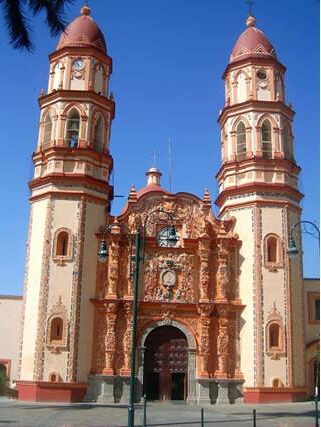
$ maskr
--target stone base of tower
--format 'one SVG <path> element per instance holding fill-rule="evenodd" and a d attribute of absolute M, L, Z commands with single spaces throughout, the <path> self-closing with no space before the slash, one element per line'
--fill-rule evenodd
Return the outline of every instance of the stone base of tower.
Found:
<path fill-rule="evenodd" d="M 248 387 L 244 389 L 244 402 L 249 404 L 260 403 L 277 403 L 288 402 L 301 401 L 307 398 L 306 388 L 272 387 L 268 387 L 256 388 Z"/>
<path fill-rule="evenodd" d="M 87 384 L 83 383 L 71 383 L 55 382 L 33 381 L 17 381 L 18 400 L 25 401 L 50 402 L 82 402 L 85 396 L 87 388 Z"/>

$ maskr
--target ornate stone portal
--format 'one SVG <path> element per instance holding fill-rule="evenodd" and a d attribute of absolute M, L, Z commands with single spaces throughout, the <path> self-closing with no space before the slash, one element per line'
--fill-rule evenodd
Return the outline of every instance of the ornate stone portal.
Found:
<path fill-rule="evenodd" d="M 139 289 L 136 373 L 137 377 L 136 400 L 140 400 L 144 388 L 147 393 L 152 391 L 147 389 L 144 361 L 146 350 L 150 351 L 147 338 L 152 331 L 156 337 L 159 329 L 166 344 L 166 328 L 160 328 L 166 325 L 176 328 L 186 336 L 188 359 L 184 380 L 186 393 L 179 394 L 171 393 L 171 381 L 179 379 L 179 368 L 175 367 L 175 355 L 171 354 L 167 361 L 169 372 L 165 386 L 158 375 L 162 368 L 155 367 L 153 396 L 157 399 L 167 399 L 177 395 L 184 396 L 185 400 L 204 403 L 225 402 L 232 397 L 234 384 L 242 384 L 242 375 L 236 365 L 238 358 L 236 340 L 239 332 L 236 328 L 238 318 L 244 307 L 236 297 L 237 282 L 235 261 L 239 243 L 237 235 L 233 234 L 233 220 L 222 222 L 214 217 L 207 191 L 202 200 L 193 195 L 185 193 L 174 195 L 167 192 L 158 185 L 149 185 L 137 194 L 132 187 L 127 207 L 121 216 L 111 219 L 134 231 L 138 223 L 142 224 L 149 213 L 157 209 L 164 209 L 172 214 L 177 232 L 177 241 L 169 243 L 163 238 L 167 225 L 166 216 L 157 212 L 146 225 L 144 247 L 144 259 L 141 263 Z M 129 392 L 132 322 L 132 293 L 133 281 L 127 272 L 132 271 L 128 237 L 120 229 L 106 237 L 109 250 L 108 263 L 96 266 L 100 272 L 97 276 L 97 296 L 92 300 L 96 314 L 93 359 L 87 395 L 88 400 L 127 402 Z"/>

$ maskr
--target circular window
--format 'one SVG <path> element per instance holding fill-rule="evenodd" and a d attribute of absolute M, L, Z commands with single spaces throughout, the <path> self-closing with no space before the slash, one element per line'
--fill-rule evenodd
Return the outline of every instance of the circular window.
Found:
<path fill-rule="evenodd" d="M 261 80 L 265 80 L 267 77 L 266 71 L 264 70 L 259 70 L 257 73 L 257 78 Z"/>

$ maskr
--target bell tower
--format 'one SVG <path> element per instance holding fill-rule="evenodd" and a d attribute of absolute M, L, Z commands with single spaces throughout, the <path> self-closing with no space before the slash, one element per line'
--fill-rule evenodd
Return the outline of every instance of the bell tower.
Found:
<path fill-rule="evenodd" d="M 30 205 L 30 218 L 27 248 L 24 297 L 24 313 L 20 360 L 19 398 L 23 400 L 79 400 L 83 396 L 91 362 L 91 352 L 87 349 L 92 347 L 93 310 L 90 300 L 95 294 L 97 251 L 97 239 L 95 234 L 105 223 L 110 211 L 110 203 L 113 197 L 113 188 L 108 181 L 114 164 L 109 149 L 111 123 L 114 117 L 115 107 L 112 94 L 108 93 L 109 80 L 112 70 L 112 61 L 107 52 L 104 36 L 95 21 L 91 18 L 89 6 L 84 5 L 79 16 L 70 24 L 62 35 L 55 51 L 49 56 L 50 68 L 48 88 L 46 93 L 42 90 L 39 100 L 40 110 L 39 136 L 36 150 L 33 154 L 34 176 L 29 185 L 31 190 Z M 64 385 L 57 389 L 57 382 Z"/>
<path fill-rule="evenodd" d="M 294 399 L 305 392 L 304 343 L 304 321 L 302 269 L 302 261 L 300 257 L 294 262 L 289 260 L 287 253 L 289 230 L 300 218 L 300 201 L 303 196 L 298 189 L 298 176 L 301 168 L 295 162 L 292 126 L 294 114 L 291 104 L 286 104 L 284 79 L 285 67 L 279 62 L 274 48 L 262 31 L 257 28 L 255 18 L 250 15 L 246 21 L 247 28 L 239 37 L 233 49 L 229 63 L 223 75 L 225 83 L 225 105 L 219 116 L 221 132 L 221 167 L 217 175 L 219 186 L 219 195 L 216 201 L 220 211 L 220 219 L 236 218 L 235 230 L 242 242 L 239 254 L 240 298 L 246 306 L 242 314 L 241 343 L 247 343 L 241 346 L 241 369 L 244 374 L 244 396 L 246 402 L 263 402 Z"/>

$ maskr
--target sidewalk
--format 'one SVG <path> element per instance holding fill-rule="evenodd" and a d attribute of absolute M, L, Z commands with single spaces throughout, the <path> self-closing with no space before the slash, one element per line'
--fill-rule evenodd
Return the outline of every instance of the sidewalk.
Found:
<path fill-rule="evenodd" d="M 41 426 L 78 427 L 98 426 L 113 427 L 127 427 L 127 406 L 85 403 L 71 404 L 23 402 L 0 398 L 0 426 L 12 426 L 16 425 L 27 427 Z M 311 427 L 315 427 L 314 402 L 302 402 L 298 403 L 250 405 L 218 405 L 204 406 L 204 425 L 208 427 L 226 426 L 253 427 L 253 408 L 257 413 L 257 427 L 269 427 L 273 426 L 284 427 Z M 197 427 L 201 425 L 201 407 L 195 405 L 179 402 L 169 402 L 165 403 L 149 402 L 147 406 L 147 425 L 155 427 L 165 426 L 170 427 Z M 138 404 L 136 408 L 135 427 L 142 426 L 143 418 L 143 406 Z"/>

